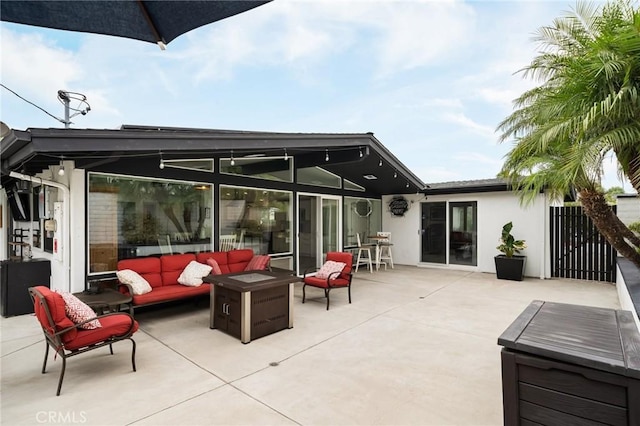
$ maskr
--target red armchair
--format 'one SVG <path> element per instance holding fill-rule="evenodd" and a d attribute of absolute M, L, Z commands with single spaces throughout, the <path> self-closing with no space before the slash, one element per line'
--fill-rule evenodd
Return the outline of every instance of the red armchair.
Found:
<path fill-rule="evenodd" d="M 330 290 L 338 288 L 346 288 L 348 291 L 348 299 L 351 304 L 351 293 L 350 289 L 352 280 L 353 255 L 351 253 L 339 252 L 328 252 L 326 256 L 326 261 L 340 262 L 345 263 L 344 268 L 340 271 L 330 273 L 326 278 L 321 278 L 311 274 L 319 271 L 317 268 L 310 268 L 304 271 L 303 282 L 303 296 L 302 303 L 305 303 L 306 293 L 305 294 L 306 285 L 323 289 L 327 300 L 326 309 L 329 310 L 330 300 Z"/>
<path fill-rule="evenodd" d="M 30 287 L 29 292 L 34 304 L 34 311 L 44 333 L 46 344 L 45 355 L 41 374 L 45 373 L 49 349 L 49 345 L 62 357 L 62 365 L 56 395 L 59 397 L 65 371 L 67 358 L 108 345 L 112 355 L 113 351 L 112 344 L 121 340 L 130 340 L 132 344 L 132 361 L 133 371 L 136 371 L 135 358 L 136 343 L 131 337 L 138 329 L 138 323 L 128 313 L 112 313 L 95 317 L 75 324 L 67 315 L 65 311 L 65 301 L 61 295 L 44 286 Z M 84 329 L 79 327 L 98 318 L 102 327 L 94 329 Z"/>

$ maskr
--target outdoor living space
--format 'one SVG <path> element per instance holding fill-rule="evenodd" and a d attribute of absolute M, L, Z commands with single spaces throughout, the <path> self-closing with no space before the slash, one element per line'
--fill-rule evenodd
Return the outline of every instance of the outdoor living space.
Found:
<path fill-rule="evenodd" d="M 135 312 L 141 328 L 135 335 L 137 372 L 131 371 L 131 345 L 125 341 L 114 345 L 114 356 L 105 348 L 69 360 L 60 397 L 54 396 L 62 362 L 50 353 L 47 374 L 40 374 L 45 346 L 37 320 L 31 314 L 0 319 L 2 344 L 1 383 L 2 387 L 1 424 L 74 423 L 101 425 L 148 424 L 158 425 L 217 424 L 318 424 L 345 425 L 349 424 L 502 425 L 502 402 L 500 350 L 496 339 L 534 299 L 619 309 L 615 286 L 609 283 L 559 279 L 543 280 L 528 278 L 521 282 L 499 280 L 492 274 L 398 265 L 394 269 L 371 274 L 363 270 L 355 275 L 352 286 L 353 304 L 348 303 L 346 290 L 335 289 L 331 294 L 331 309 L 327 312 L 322 290 L 308 288 L 306 304 L 301 303 L 301 284 L 296 284 L 294 327 L 245 344 L 221 331 L 209 329 L 209 302 L 175 304 Z"/>

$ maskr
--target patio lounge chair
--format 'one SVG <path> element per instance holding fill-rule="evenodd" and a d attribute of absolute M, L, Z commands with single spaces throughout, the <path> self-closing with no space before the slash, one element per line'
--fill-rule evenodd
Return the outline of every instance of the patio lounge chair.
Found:
<path fill-rule="evenodd" d="M 303 281 L 303 296 L 302 303 L 305 303 L 306 292 L 305 294 L 306 285 L 323 289 L 327 300 L 326 309 L 329 310 L 330 299 L 329 294 L 332 289 L 339 288 L 346 288 L 348 292 L 349 303 L 351 303 L 351 294 L 350 289 L 352 278 L 353 254 L 344 252 L 328 252 L 326 256 L 326 261 L 340 262 L 345 264 L 342 270 L 331 272 L 325 277 L 318 275 L 323 268 L 318 271 L 317 268 L 309 268 L 304 272 Z M 316 275 L 310 275 L 315 272 Z"/>
<path fill-rule="evenodd" d="M 62 365 L 56 395 L 59 397 L 65 371 L 67 358 L 109 345 L 110 352 L 113 356 L 112 343 L 123 340 L 130 340 L 133 346 L 131 356 L 133 371 L 136 371 L 135 358 L 135 352 L 136 346 L 135 341 L 130 337 L 138 330 L 138 323 L 128 313 L 111 313 L 91 318 L 76 324 L 65 313 L 65 301 L 61 294 L 52 291 L 47 287 L 43 286 L 29 287 L 29 293 L 34 303 L 34 311 L 44 333 L 46 344 L 45 355 L 41 374 L 45 373 L 49 349 L 49 345 L 62 357 Z M 85 329 L 80 327 L 96 319 L 99 320 L 101 327 L 93 329 Z"/>

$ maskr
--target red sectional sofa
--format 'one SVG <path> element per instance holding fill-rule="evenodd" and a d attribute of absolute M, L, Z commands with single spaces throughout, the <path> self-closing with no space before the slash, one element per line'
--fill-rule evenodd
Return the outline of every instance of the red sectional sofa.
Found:
<path fill-rule="evenodd" d="M 211 258 L 215 259 L 223 273 L 227 273 L 244 271 L 254 255 L 253 249 L 242 249 L 225 252 L 206 252 L 195 254 L 187 254 L 165 255 L 158 257 L 148 257 L 120 260 L 117 265 L 118 270 L 130 269 L 136 272 L 149 282 L 152 291 L 145 294 L 132 296 L 133 307 L 153 304 L 209 294 L 211 284 L 205 283 L 197 287 L 186 286 L 178 283 L 178 278 L 183 270 L 191 261 L 196 260 L 201 263 L 206 263 L 207 259 Z M 120 291 L 126 294 L 133 294 L 131 287 L 120 282 Z"/>

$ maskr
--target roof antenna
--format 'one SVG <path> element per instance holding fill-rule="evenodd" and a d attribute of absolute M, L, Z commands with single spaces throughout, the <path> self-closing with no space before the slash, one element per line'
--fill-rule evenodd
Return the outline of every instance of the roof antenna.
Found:
<path fill-rule="evenodd" d="M 64 121 L 60 120 L 65 124 L 65 128 L 69 128 L 71 123 L 70 119 L 80 114 L 85 115 L 91 110 L 90 105 L 88 104 L 86 96 L 80 93 L 75 92 L 71 92 L 63 90 L 58 90 L 58 98 L 60 102 L 64 104 L 64 112 L 65 114 Z M 71 101 L 78 101 L 78 105 L 75 107 L 71 107 Z M 72 110 L 74 112 L 71 116 L 70 114 Z"/>

